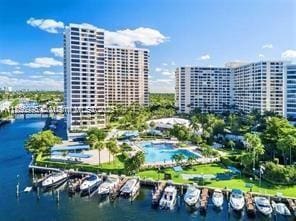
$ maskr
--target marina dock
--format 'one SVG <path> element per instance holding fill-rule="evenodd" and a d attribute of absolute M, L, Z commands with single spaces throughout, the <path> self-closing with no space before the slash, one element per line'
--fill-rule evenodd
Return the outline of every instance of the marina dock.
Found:
<path fill-rule="evenodd" d="M 152 190 L 152 205 L 154 206 L 158 206 L 158 204 L 162 195 L 164 189 L 166 185 L 166 182 L 160 182 L 155 185 L 155 189 Z"/>

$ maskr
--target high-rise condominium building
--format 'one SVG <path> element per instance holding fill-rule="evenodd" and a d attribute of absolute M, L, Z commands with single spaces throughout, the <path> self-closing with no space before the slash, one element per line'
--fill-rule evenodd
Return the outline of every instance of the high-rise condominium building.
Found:
<path fill-rule="evenodd" d="M 94 27 L 75 24 L 71 24 L 65 28 L 64 37 L 64 82 L 65 106 L 67 109 L 66 117 L 68 130 L 93 127 L 104 127 L 106 123 L 106 113 L 109 107 L 118 104 L 124 105 L 129 105 L 133 103 L 144 105 L 148 104 L 148 93 L 149 51 L 145 49 L 113 47 L 115 46 L 106 46 L 103 31 Z"/>
<path fill-rule="evenodd" d="M 284 75 L 283 66 L 283 62 L 279 61 L 264 61 L 255 63 L 235 65 L 228 66 L 224 68 L 198 67 L 181 67 L 176 70 L 176 105 L 181 113 L 188 113 L 198 107 L 203 112 L 216 112 L 220 113 L 231 108 L 247 112 L 256 109 L 262 112 L 267 111 L 273 111 L 283 116 L 283 100 L 284 96 L 283 81 Z"/>
<path fill-rule="evenodd" d="M 176 105 L 181 113 L 188 113 L 192 110 L 199 108 L 204 112 L 222 112 L 226 107 L 232 103 L 232 94 L 233 92 L 230 87 L 233 83 L 231 77 L 231 69 L 227 68 L 199 67 L 181 67 L 176 69 Z"/>
<path fill-rule="evenodd" d="M 105 81 L 106 93 L 105 95 L 108 107 L 120 104 L 124 106 L 134 104 L 147 105 L 149 101 L 148 82 L 148 65 L 149 53 L 147 49 L 132 48 L 132 49 L 113 46 L 105 47 L 105 72 L 106 70 Z"/>
<path fill-rule="evenodd" d="M 284 97 L 285 101 L 284 103 L 286 104 L 284 107 L 284 114 L 287 118 L 292 120 L 295 121 L 296 119 L 296 67 L 295 63 L 294 65 L 290 64 L 292 65 L 287 65 L 285 68 L 286 75 L 284 81 L 285 86 L 287 89 Z"/>

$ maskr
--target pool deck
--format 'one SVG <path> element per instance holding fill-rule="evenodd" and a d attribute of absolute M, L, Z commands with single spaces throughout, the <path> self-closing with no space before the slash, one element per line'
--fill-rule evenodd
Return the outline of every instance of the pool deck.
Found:
<path fill-rule="evenodd" d="M 207 164 L 211 163 L 220 162 L 220 159 L 217 157 L 213 158 L 209 158 L 201 157 L 202 158 L 198 158 L 194 161 L 190 163 L 185 160 L 182 161 L 177 164 L 177 163 L 170 160 L 170 161 L 163 162 L 145 163 L 144 164 L 142 167 L 144 169 L 148 169 L 157 168 L 161 167 L 168 168 L 180 165 L 183 166 L 189 165 Z"/>

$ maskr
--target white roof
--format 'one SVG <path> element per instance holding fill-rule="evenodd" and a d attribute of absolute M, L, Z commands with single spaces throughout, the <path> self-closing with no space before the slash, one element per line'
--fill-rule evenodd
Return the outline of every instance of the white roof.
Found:
<path fill-rule="evenodd" d="M 149 123 L 154 122 L 156 125 L 156 127 L 165 128 L 173 128 L 174 125 L 177 124 L 183 125 L 187 127 L 189 127 L 190 123 L 190 121 L 186 119 L 178 118 L 160 118 L 162 119 L 151 120 L 147 121 L 147 124 L 151 124 Z"/>

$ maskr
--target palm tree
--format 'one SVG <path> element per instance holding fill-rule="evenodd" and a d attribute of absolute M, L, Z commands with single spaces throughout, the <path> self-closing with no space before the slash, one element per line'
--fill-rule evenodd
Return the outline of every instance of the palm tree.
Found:
<path fill-rule="evenodd" d="M 176 162 L 177 165 L 183 160 L 185 159 L 185 156 L 182 154 L 174 154 L 171 158 L 171 160 Z"/>
<path fill-rule="evenodd" d="M 112 156 L 117 153 L 118 150 L 116 142 L 113 140 L 111 140 L 107 142 L 106 145 L 107 150 L 108 148 L 109 156 L 109 164 L 111 161 L 111 153 L 112 155 Z"/>
<path fill-rule="evenodd" d="M 295 137 L 290 134 L 280 139 L 277 143 L 277 147 L 280 151 L 281 150 L 285 166 L 287 164 L 286 161 L 286 153 L 290 152 L 290 166 L 292 163 L 292 151 L 296 146 L 296 137 Z"/>
<path fill-rule="evenodd" d="M 229 140 L 227 144 L 231 149 L 232 151 L 236 145 L 234 141 L 233 140 Z"/>
<path fill-rule="evenodd" d="M 193 165 L 192 164 L 196 159 L 196 157 L 194 156 L 190 156 L 187 158 L 187 162 L 189 165 Z"/>
<path fill-rule="evenodd" d="M 250 133 L 246 133 L 244 137 L 247 144 L 247 150 L 252 153 L 253 157 L 253 169 L 255 168 L 255 164 L 258 159 L 258 156 L 264 154 L 265 150 L 264 151 L 264 146 L 261 141 L 260 137 L 256 134 Z"/>
<path fill-rule="evenodd" d="M 98 151 L 99 157 L 99 166 L 101 164 L 101 160 L 100 155 L 101 149 L 102 151 L 105 147 L 105 143 L 102 141 L 98 141 L 95 146 L 95 147 Z"/>
<path fill-rule="evenodd" d="M 195 131 L 199 131 L 201 129 L 201 125 L 198 117 L 197 116 L 193 116 L 191 119 L 191 121 L 190 125 Z"/>

